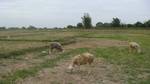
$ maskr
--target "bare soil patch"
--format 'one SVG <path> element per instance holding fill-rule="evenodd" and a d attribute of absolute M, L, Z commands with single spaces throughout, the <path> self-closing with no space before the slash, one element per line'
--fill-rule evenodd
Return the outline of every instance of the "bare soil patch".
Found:
<path fill-rule="evenodd" d="M 127 46 L 128 44 L 128 42 L 126 41 L 115 40 L 103 39 L 95 39 L 89 38 L 91 39 L 85 38 L 81 38 L 83 39 L 79 39 L 76 43 L 65 46 L 66 49 L 70 49 L 83 48 L 90 48 L 105 47 L 112 47 L 117 46 L 118 47 L 123 46 Z"/>
<path fill-rule="evenodd" d="M 18 70 L 26 69 L 34 66 L 38 64 L 43 62 L 45 60 L 41 58 L 35 58 L 35 54 L 33 53 L 27 53 L 29 54 L 25 54 L 25 56 L 21 59 L 1 59 L 0 62 L 0 80 L 3 75 L 8 75 L 6 74 L 12 73 Z"/>
<path fill-rule="evenodd" d="M 70 62 L 70 60 L 64 60 L 60 62 L 59 62 L 57 66 L 53 68 L 48 68 L 44 69 L 38 73 L 39 74 L 34 77 L 29 77 L 25 79 L 17 81 L 17 84 L 123 84 L 123 77 L 121 76 L 120 69 L 119 67 L 109 63 L 103 60 L 98 58 L 98 59 L 94 60 L 96 61 L 91 65 L 85 65 L 78 67 L 76 67 L 72 73 L 70 72 L 69 71 L 67 68 Z"/>

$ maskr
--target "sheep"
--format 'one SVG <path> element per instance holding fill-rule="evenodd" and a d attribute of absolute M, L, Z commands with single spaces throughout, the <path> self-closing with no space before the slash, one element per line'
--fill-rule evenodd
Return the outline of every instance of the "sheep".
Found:
<path fill-rule="evenodd" d="M 94 55 L 90 53 L 87 52 L 82 54 L 77 55 L 74 57 L 73 58 L 71 63 L 68 68 L 68 69 L 72 71 L 75 66 L 85 65 L 86 64 L 90 64 L 90 66 L 92 62 L 93 64 L 94 59 Z"/>
<path fill-rule="evenodd" d="M 141 53 L 141 49 L 139 44 L 135 42 L 129 42 L 129 52 L 137 51 L 135 52 L 140 53 Z"/>
<path fill-rule="evenodd" d="M 54 49 L 58 51 L 63 52 L 63 50 L 62 45 L 58 42 L 54 42 L 50 44 L 50 48 L 49 53 L 51 52 L 52 53 Z"/>

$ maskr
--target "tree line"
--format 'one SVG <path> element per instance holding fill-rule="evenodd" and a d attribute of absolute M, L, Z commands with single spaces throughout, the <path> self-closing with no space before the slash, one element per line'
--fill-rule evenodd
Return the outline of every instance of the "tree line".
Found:
<path fill-rule="evenodd" d="M 94 28 L 109 27 L 128 27 L 126 28 L 135 27 L 144 27 L 142 28 L 146 27 L 150 27 L 150 20 L 148 20 L 144 22 L 137 21 L 136 23 L 130 24 L 121 23 L 121 20 L 118 18 L 117 17 L 112 19 L 112 22 L 108 23 L 109 22 L 102 23 L 104 22 L 98 22 L 97 21 L 96 26 L 92 26 L 92 19 L 88 13 L 85 13 L 83 17 L 80 18 L 82 18 L 82 22 L 77 23 L 77 25 L 76 26 L 68 25 L 67 28 L 83 28 L 87 29 Z"/>
<path fill-rule="evenodd" d="M 13 29 L 11 30 L 20 29 L 27 29 L 31 30 L 40 29 L 49 29 L 46 27 L 40 28 L 30 25 L 27 27 L 22 26 L 24 27 L 0 27 L 0 30 L 11 29 L 9 30 Z"/>

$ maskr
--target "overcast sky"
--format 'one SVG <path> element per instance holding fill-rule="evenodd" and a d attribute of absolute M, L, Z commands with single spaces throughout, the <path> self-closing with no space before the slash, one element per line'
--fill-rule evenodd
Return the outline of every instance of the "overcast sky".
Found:
<path fill-rule="evenodd" d="M 0 0 L 0 26 L 4 26 L 8 27 L 13 26 L 20 26 L 18 27 L 32 25 L 38 27 L 63 27 L 69 24 L 74 25 L 75 25 L 79 22 L 81 22 L 81 18 L 85 12 L 88 12 L 92 18 L 92 21 L 94 25 L 99 21 L 105 22 L 109 22 L 111 21 L 113 17 L 117 17 L 121 19 L 123 23 L 133 23 L 137 21 L 144 21 L 150 19 L 150 0 Z"/>

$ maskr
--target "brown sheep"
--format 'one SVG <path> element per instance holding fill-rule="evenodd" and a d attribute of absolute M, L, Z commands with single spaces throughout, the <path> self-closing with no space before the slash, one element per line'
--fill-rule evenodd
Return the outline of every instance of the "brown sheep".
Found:
<path fill-rule="evenodd" d="M 62 45 L 58 42 L 54 42 L 50 44 L 50 48 L 49 53 L 51 52 L 52 53 L 54 49 L 60 52 L 64 52 L 63 51 Z"/>
<path fill-rule="evenodd" d="M 87 52 L 82 54 L 77 55 L 73 58 L 71 63 L 68 68 L 71 70 L 73 70 L 74 67 L 77 66 L 88 64 L 91 64 L 94 60 L 94 55 L 90 53 Z"/>
<path fill-rule="evenodd" d="M 139 44 L 135 42 L 129 42 L 129 52 L 133 52 L 134 51 L 138 53 L 141 53 L 141 49 Z"/>

